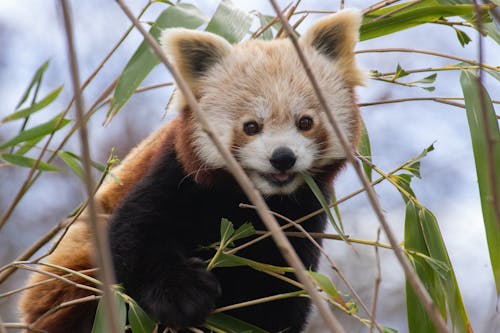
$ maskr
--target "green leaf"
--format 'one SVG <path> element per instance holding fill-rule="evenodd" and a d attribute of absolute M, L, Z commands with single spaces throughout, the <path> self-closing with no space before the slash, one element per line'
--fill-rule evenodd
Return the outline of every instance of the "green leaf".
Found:
<path fill-rule="evenodd" d="M 500 222 L 496 217 L 493 199 L 493 190 L 500 194 L 500 134 L 498 124 L 493 106 L 490 97 L 475 75 L 473 71 L 463 69 L 460 79 L 464 95 L 468 122 L 477 173 L 482 210 L 490 257 L 497 293 L 500 293 Z M 488 127 L 492 137 L 487 139 L 485 129 Z M 493 172 L 496 179 L 496 183 L 493 183 L 489 172 Z M 487 123 L 484 122 L 484 117 L 483 112 L 486 112 Z M 489 146 L 491 143 L 492 156 L 490 156 Z M 493 163 L 492 167 L 488 162 L 489 158 Z M 497 208 L 500 204 L 496 202 Z M 483 111 L 483 104 L 485 108 Z"/>
<path fill-rule="evenodd" d="M 43 137 L 62 128 L 71 121 L 67 119 L 63 119 L 60 121 L 62 114 L 60 114 L 51 120 L 45 123 L 39 125 L 27 130 L 23 131 L 13 138 L 4 143 L 0 145 L 0 149 L 3 149 L 7 147 L 13 146 L 19 143 Z"/>
<path fill-rule="evenodd" d="M 129 306 L 128 317 L 129 323 L 133 333 L 150 333 L 154 331 L 155 323 L 137 303 L 131 299 L 128 299 L 127 302 Z"/>
<path fill-rule="evenodd" d="M 370 140 L 369 137 L 364 121 L 361 121 L 361 127 L 362 129 L 360 142 L 358 148 L 359 154 L 371 162 L 372 162 L 372 157 Z M 366 176 L 371 183 L 372 179 L 372 170 L 371 166 L 363 162 L 363 164 L 362 162 L 364 172 Z"/>
<path fill-rule="evenodd" d="M 248 32 L 251 26 L 253 18 L 250 14 L 233 5 L 233 3 L 229 0 L 222 0 L 219 5 L 215 13 L 207 26 L 206 31 L 214 33 L 223 37 L 231 43 L 237 43 L 243 39 L 243 38 Z"/>
<path fill-rule="evenodd" d="M 383 326 L 382 327 L 383 333 L 397 333 L 399 332 L 395 329 L 389 327 Z"/>
<path fill-rule="evenodd" d="M 491 38 L 498 44 L 500 44 L 500 33 L 495 23 L 491 22 L 493 23 L 483 23 L 482 27 L 483 31 L 487 33 L 487 35 Z"/>
<path fill-rule="evenodd" d="M 415 198 L 415 194 L 411 188 L 410 184 L 413 176 L 412 174 L 407 174 L 403 173 L 401 174 L 395 175 L 391 175 L 389 176 L 392 181 L 396 182 L 398 186 L 398 190 L 401 194 L 405 202 L 412 199 L 413 198 Z"/>
<path fill-rule="evenodd" d="M 63 151 L 59 151 L 57 154 L 73 172 L 76 175 L 81 179 L 85 178 L 84 177 L 84 173 L 82 168 L 78 160 L 74 158 L 73 154 L 69 154 L 68 152 Z"/>
<path fill-rule="evenodd" d="M 267 16 L 260 13 L 257 13 L 257 15 L 259 19 L 260 24 L 262 28 L 268 25 L 273 19 L 273 17 L 271 16 Z M 272 27 L 270 27 L 262 33 L 259 37 L 260 39 L 267 40 L 271 40 L 275 37 L 273 37 Z"/>
<path fill-rule="evenodd" d="M 221 244 L 224 244 L 228 242 L 231 237 L 234 233 L 234 228 L 232 223 L 228 220 L 222 217 L 221 222 L 220 232 L 221 240 Z"/>
<path fill-rule="evenodd" d="M 43 109 L 54 101 L 58 96 L 62 90 L 64 86 L 62 85 L 50 93 L 40 101 L 35 103 L 29 107 L 13 113 L 5 117 L 2 121 L 2 123 L 27 117 L 36 112 Z"/>
<path fill-rule="evenodd" d="M 125 67 L 118 80 L 110 106 L 107 112 L 107 121 L 116 114 L 131 97 L 140 84 L 160 61 L 150 48 L 147 42 L 143 41 Z M 185 3 L 180 3 L 170 7 L 161 13 L 154 25 L 149 31 L 154 38 L 158 40 L 162 29 L 173 27 L 182 27 L 192 29 L 197 28 L 208 20 L 195 6 Z"/>
<path fill-rule="evenodd" d="M 0 153 L 0 158 L 6 162 L 10 164 L 28 168 L 32 168 L 36 161 L 35 159 L 14 154 Z M 42 161 L 40 161 L 36 169 L 42 171 L 47 171 L 58 172 L 62 171 L 62 170 L 52 165 Z"/>
<path fill-rule="evenodd" d="M 360 31 L 360 40 L 362 41 L 379 37 L 434 21 L 443 17 L 448 17 L 470 15 L 474 13 L 474 5 L 448 5 L 450 6 L 429 4 L 433 2 L 426 2 L 426 6 L 414 6 L 403 9 L 389 16 L 376 20 L 377 16 L 372 13 L 369 17 L 364 19 Z M 384 11 L 376 12 L 381 16 L 389 12 L 389 9 L 394 10 L 395 6 L 391 6 Z"/>
<path fill-rule="evenodd" d="M 339 294 L 338 290 L 336 288 L 330 278 L 323 274 L 316 272 L 312 271 L 308 271 L 309 274 L 314 280 L 321 289 L 331 297 L 334 298 L 338 296 Z"/>
<path fill-rule="evenodd" d="M 419 217 L 419 210 L 412 200 L 407 200 L 405 222 L 405 249 L 427 254 L 429 254 L 426 242 L 422 230 Z M 406 281 L 406 296 L 409 333 L 416 333 L 421 332 L 432 333 L 437 332 L 430 318 L 420 303 L 419 299 L 414 293 L 412 287 Z M 436 305 L 442 316 L 446 316 L 446 306 L 444 293 L 439 282 L 439 278 L 431 268 L 426 265 L 422 265 L 422 261 L 412 260 L 416 273 L 424 284 L 431 297 Z"/>
<path fill-rule="evenodd" d="M 339 206 L 338 204 L 333 206 L 333 209 L 335 213 L 337 219 L 338 219 L 341 230 L 344 230 L 343 222 L 342 219 Z M 331 198 L 332 202 L 337 202 L 337 198 L 335 188 L 336 187 L 332 187 L 332 193 Z"/>
<path fill-rule="evenodd" d="M 406 72 L 400 65 L 399 63 L 398 63 L 393 80 L 395 80 L 402 77 L 408 76 L 411 73 Z"/>
<path fill-rule="evenodd" d="M 454 27 L 455 33 L 456 31 L 457 38 L 459 41 L 462 47 L 465 47 L 465 45 L 470 43 L 471 41 L 470 37 L 464 32 Z"/>
<path fill-rule="evenodd" d="M 255 234 L 255 230 L 252 224 L 248 222 L 240 226 L 234 233 L 231 238 L 231 241 L 235 241 L 239 239 L 245 238 L 251 236 Z"/>
<path fill-rule="evenodd" d="M 415 162 L 403 168 L 403 170 L 405 170 L 409 172 L 413 175 L 419 178 L 421 178 L 420 168 L 421 164 L 420 160 Z"/>
<path fill-rule="evenodd" d="M 40 138 L 34 138 L 36 139 L 26 141 L 15 153 L 17 155 L 23 155 L 27 153 L 29 151 L 38 143 L 44 138 L 42 137 L 38 137 Z"/>
<path fill-rule="evenodd" d="M 47 69 L 49 64 L 49 60 L 47 60 L 38 68 L 29 85 L 25 92 L 23 94 L 19 102 L 16 107 L 16 110 L 26 101 L 30 94 L 32 89 L 35 85 L 35 84 L 39 86 L 41 83 L 44 74 Z"/>
<path fill-rule="evenodd" d="M 413 262 L 417 272 L 443 316 L 445 316 L 447 306 L 452 323 L 457 333 L 470 333 L 470 324 L 453 268 L 436 219 L 432 212 L 410 200 L 407 204 L 405 223 L 405 248 L 419 253 L 413 255 Z M 412 291 L 408 292 L 407 285 L 407 303 L 409 316 L 408 321 L 417 327 L 409 332 L 424 332 L 421 325 L 431 325 L 429 319 L 417 300 Z M 410 312 L 415 312 L 415 317 L 410 318 Z M 428 332 L 434 332 L 433 328 Z"/>
<path fill-rule="evenodd" d="M 247 323 L 236 318 L 230 316 L 223 313 L 218 313 L 210 315 L 207 319 L 207 323 L 211 329 L 218 329 L 224 332 L 233 333 L 265 333 L 268 332 L 254 325 Z"/>
<path fill-rule="evenodd" d="M 101 299 L 98 304 L 94 321 L 91 333 L 104 333 L 109 332 L 106 323 L 106 311 L 103 300 Z M 114 295 L 113 299 L 114 305 L 117 309 L 119 325 L 120 332 L 124 332 L 126 324 L 126 308 L 124 300 L 116 294 L 112 294 Z"/>
<path fill-rule="evenodd" d="M 302 172 L 301 174 L 309 187 L 324 210 L 330 222 L 336 231 L 339 235 L 344 241 L 348 241 L 340 227 L 337 224 L 332 214 L 326 199 L 325 198 L 322 193 L 318 186 L 312 177 L 308 173 Z"/>
<path fill-rule="evenodd" d="M 431 83 L 435 82 L 437 75 L 437 73 L 434 73 L 430 75 L 425 77 L 422 79 L 415 81 L 411 82 L 414 83 Z"/>
<path fill-rule="evenodd" d="M 424 254 L 417 252 L 412 253 L 412 255 L 419 259 L 422 259 L 427 264 L 437 273 L 438 273 L 442 280 L 446 280 L 447 276 L 447 275 L 450 271 L 450 267 L 444 262 L 436 259 Z"/>
<path fill-rule="evenodd" d="M 247 266 L 255 269 L 261 271 L 271 271 L 279 274 L 283 274 L 287 272 L 293 272 L 293 269 L 288 267 L 276 266 L 268 264 L 258 262 L 248 259 L 234 255 L 224 254 L 226 253 L 221 253 L 218 261 L 216 267 L 230 267 Z"/>

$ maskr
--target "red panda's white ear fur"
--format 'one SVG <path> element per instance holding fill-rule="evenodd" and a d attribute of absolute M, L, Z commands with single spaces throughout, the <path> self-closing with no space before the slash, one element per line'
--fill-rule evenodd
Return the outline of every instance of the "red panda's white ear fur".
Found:
<path fill-rule="evenodd" d="M 232 48 L 231 44 L 221 37 L 211 33 L 198 31 L 182 28 L 171 28 L 163 31 L 160 40 L 163 51 L 167 56 L 181 76 L 188 84 L 196 96 L 199 92 L 199 79 L 203 77 L 212 66 L 218 63 L 230 52 Z"/>
<path fill-rule="evenodd" d="M 362 19 L 362 15 L 360 11 L 355 9 L 345 9 L 323 18 L 312 25 L 302 37 L 302 41 L 308 46 L 310 46 L 333 61 L 339 64 L 339 68 L 344 72 L 344 76 L 347 81 L 354 86 L 364 84 L 365 78 L 365 74 L 356 66 L 354 55 L 354 49 L 359 37 L 359 30 Z"/>

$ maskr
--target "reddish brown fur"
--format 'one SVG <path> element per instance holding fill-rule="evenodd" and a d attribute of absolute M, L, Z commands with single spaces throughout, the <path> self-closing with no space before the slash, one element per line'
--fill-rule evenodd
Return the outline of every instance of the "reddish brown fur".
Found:
<path fill-rule="evenodd" d="M 34 324 L 33 329 L 45 330 L 50 333 L 88 333 L 91 329 L 97 302 L 93 301 L 63 308 L 38 320 L 38 318 L 51 309 L 65 302 L 92 295 L 91 291 L 79 288 L 60 280 L 56 280 L 28 289 L 22 296 L 19 307 L 24 316 L 22 320 L 28 324 Z M 128 192 L 147 172 L 153 164 L 157 156 L 166 149 L 172 149 L 174 141 L 181 142 L 188 134 L 187 129 L 177 125 L 181 120 L 177 119 L 156 131 L 143 141 L 138 147 L 131 151 L 125 160 L 113 172 L 122 181 L 123 186 L 111 179 L 103 185 L 96 196 L 96 201 L 105 213 L 110 215 Z M 93 256 L 90 228 L 84 214 L 69 229 L 63 240 L 52 254 L 46 259 L 47 263 L 56 264 L 77 271 L 91 269 L 95 267 Z M 31 276 L 28 286 L 52 278 L 46 275 L 36 273 Z M 53 274 L 62 275 L 67 273 L 57 269 L 43 266 L 42 270 Z M 74 282 L 95 287 L 96 286 L 82 278 L 68 278 Z M 179 151 L 187 151 L 189 147 L 177 142 L 176 146 Z M 107 223 L 107 214 L 106 216 L 101 223 Z M 187 160 L 189 154 L 184 154 Z M 94 273 L 88 276 L 95 277 Z"/>

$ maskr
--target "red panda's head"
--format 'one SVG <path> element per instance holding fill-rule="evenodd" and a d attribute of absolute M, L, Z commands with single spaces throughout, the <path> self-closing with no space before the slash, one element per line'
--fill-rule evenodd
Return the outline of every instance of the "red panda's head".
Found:
<path fill-rule="evenodd" d="M 239 45 L 231 45 L 223 38 L 210 33 L 175 28 L 165 30 L 161 39 L 164 50 L 180 74 L 188 83 L 216 134 L 226 146 L 230 148 L 259 190 L 266 195 L 291 193 L 303 182 L 299 174 L 303 171 L 314 173 L 322 172 L 346 158 L 345 154 L 328 122 L 291 42 L 287 38 L 271 41 L 251 40 Z M 300 38 L 300 42 L 331 109 L 345 134 L 352 144 L 356 144 L 359 137 L 359 116 L 354 94 L 354 87 L 363 83 L 363 75 L 355 64 L 354 49 L 362 14 L 354 10 L 344 10 L 317 22 Z M 197 160 L 197 168 L 215 169 L 224 168 L 225 164 L 220 154 L 192 115 L 181 94 L 177 93 L 173 106 L 190 120 L 189 146 Z"/>

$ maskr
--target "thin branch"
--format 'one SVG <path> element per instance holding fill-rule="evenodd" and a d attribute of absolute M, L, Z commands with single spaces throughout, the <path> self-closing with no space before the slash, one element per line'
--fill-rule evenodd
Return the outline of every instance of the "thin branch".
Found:
<path fill-rule="evenodd" d="M 82 289 L 90 291 L 94 293 L 100 294 L 102 290 L 95 288 L 75 282 L 71 280 L 60 275 L 43 270 L 28 266 L 28 264 L 22 263 L 13 263 L 13 265 L 14 265 L 21 269 L 26 270 L 44 275 L 61 281 L 76 288 Z M 81 277 L 82 274 L 73 274 Z"/>
<path fill-rule="evenodd" d="M 0 333 L 7 333 L 5 323 L 4 323 L 2 318 L 0 314 Z"/>
<path fill-rule="evenodd" d="M 445 58 L 451 59 L 472 64 L 480 67 L 480 63 L 474 60 L 453 55 L 434 51 L 418 49 L 406 48 L 384 48 L 382 49 L 371 49 L 359 50 L 355 52 L 356 54 L 371 53 L 386 53 L 390 52 L 413 53 L 417 53 L 435 56 Z M 483 64 L 483 67 L 487 68 L 491 70 L 498 71 L 500 70 L 500 66 L 494 66 Z"/>
<path fill-rule="evenodd" d="M 304 296 L 306 293 L 302 289 L 298 291 L 280 294 L 259 298 L 244 302 L 239 303 L 218 308 L 213 311 L 213 313 L 218 313 L 232 310 L 250 306 L 269 302 L 294 297 Z"/>
<path fill-rule="evenodd" d="M 381 1 L 368 7 L 362 11 L 362 13 L 364 16 L 369 13 L 385 7 L 396 2 L 401 1 L 399 0 L 384 0 L 386 1 Z"/>
<path fill-rule="evenodd" d="M 50 333 L 49 331 L 34 328 L 33 326 L 28 324 L 22 323 L 4 323 L 4 324 L 0 326 L 2 328 L 7 329 L 26 330 L 26 332 Z M 5 331 L 4 331 L 0 330 L 0 332 L 7 332 Z"/>
<path fill-rule="evenodd" d="M 373 296 L 371 314 L 370 333 L 373 333 L 374 327 L 376 324 L 376 316 L 378 299 L 381 281 L 381 265 L 379 253 L 379 247 L 375 246 L 376 267 L 377 271 L 375 280 L 374 285 L 374 292 Z M 376 243 L 379 243 L 380 237 L 380 227 L 378 227 L 377 234 Z"/>
<path fill-rule="evenodd" d="M 55 277 L 47 279 L 19 288 L 0 294 L 0 299 L 3 298 L 11 296 L 21 292 L 35 287 L 53 282 L 59 280 L 58 276 L 57 278 Z M 96 272 L 98 270 L 95 268 L 91 269 L 89 269 L 78 271 L 80 273 L 84 274 Z M 68 278 L 74 276 L 73 272 L 68 274 L 62 275 L 59 277 Z"/>
<path fill-rule="evenodd" d="M 301 0 L 297 0 L 295 4 L 296 5 L 291 6 L 289 10 L 287 16 L 286 14 L 287 21 L 290 20 Z M 276 37 L 277 39 L 285 37 L 283 34 L 284 33 L 284 29 L 282 25 L 279 30 L 277 32 Z M 282 10 L 281 12 L 282 16 L 285 11 L 283 10 Z M 277 15 L 278 21 L 279 19 Z"/>
<path fill-rule="evenodd" d="M 270 22 L 263 27 L 261 27 L 254 32 L 250 38 L 252 39 L 256 39 L 266 31 L 272 27 L 275 23 L 279 22 L 279 18 L 278 17 L 274 17 Z M 292 6 L 293 2 L 290 2 L 287 6 L 283 8 L 283 13 L 285 12 Z"/>
<path fill-rule="evenodd" d="M 368 180 L 361 169 L 359 162 L 355 159 L 354 150 L 349 143 L 345 135 L 339 126 L 324 97 L 321 89 L 315 77 L 312 72 L 310 65 L 303 53 L 297 39 L 288 23 L 281 14 L 275 0 L 270 0 L 283 25 L 286 29 L 299 58 L 315 92 L 319 102 L 343 149 L 346 155 L 346 159 L 352 164 L 361 181 L 379 221 L 382 226 L 398 260 L 404 270 L 407 280 L 434 324 L 438 331 L 442 333 L 448 333 L 447 326 L 435 304 L 409 262 L 384 216 L 376 195 Z"/>
<path fill-rule="evenodd" d="M 294 15 L 305 14 L 332 14 L 337 12 L 338 11 L 328 10 L 301 10 L 295 12 Z"/>
<path fill-rule="evenodd" d="M 390 17 L 390 16 L 403 10 L 413 6 L 416 4 L 417 4 L 423 0 L 414 0 L 414 1 L 404 4 L 397 8 L 378 17 L 377 17 L 370 22 L 376 22 L 385 18 Z"/>
<path fill-rule="evenodd" d="M 42 319 L 66 307 L 73 306 L 79 304 L 95 301 L 101 299 L 101 296 L 94 295 L 90 295 L 88 296 L 69 301 L 61 303 L 47 311 L 37 318 L 31 325 L 35 327 L 38 322 Z"/>
<path fill-rule="evenodd" d="M 404 70 L 405 72 L 410 74 L 417 73 L 427 72 L 446 71 L 458 70 L 469 69 L 478 69 L 481 67 L 478 65 L 462 66 L 446 65 L 448 66 L 437 67 L 433 67 L 423 68 Z M 388 72 L 386 73 L 376 73 L 371 75 L 372 78 L 378 78 L 388 76 L 394 76 L 398 74 L 397 72 Z M 490 66 L 493 71 L 498 72 L 500 73 L 500 68 L 496 68 L 492 66 Z M 413 83 L 415 82 L 410 82 Z"/>
<path fill-rule="evenodd" d="M 103 281 L 102 289 L 104 294 L 103 300 L 103 304 L 106 311 L 105 321 L 108 331 L 114 333 L 120 333 L 120 328 L 117 310 L 113 303 L 113 299 L 112 286 L 115 280 L 112 261 L 106 231 L 103 225 L 98 223 L 95 201 L 94 200 L 94 188 L 91 170 L 91 162 L 86 123 L 84 117 L 84 109 L 82 95 L 80 91 L 80 83 L 76 53 L 74 47 L 72 24 L 69 9 L 69 5 L 66 0 L 60 0 L 66 35 L 66 41 L 68 49 L 68 55 L 70 63 L 71 77 L 73 86 L 75 101 L 77 120 L 80 129 L 79 133 L 81 142 L 83 167 L 84 173 L 84 183 L 88 200 L 88 212 L 92 234 L 92 238 L 96 252 L 97 265 L 100 269 L 98 272 L 101 281 Z"/>
<path fill-rule="evenodd" d="M 465 104 L 453 102 L 452 100 L 463 100 L 463 98 L 453 97 L 413 97 L 411 98 L 404 98 L 384 100 L 362 103 L 358 103 L 358 107 L 365 107 L 378 105 L 404 102 L 413 101 L 433 101 L 454 106 L 462 108 L 465 108 Z M 500 105 L 500 100 L 499 103 Z"/>
<path fill-rule="evenodd" d="M 327 327 L 334 332 L 344 332 L 342 327 L 329 309 L 327 303 L 322 299 L 320 294 L 316 289 L 311 279 L 297 254 L 287 238 L 283 233 L 276 219 L 268 212 L 269 208 L 259 192 L 231 153 L 213 132 L 204 114 L 200 109 L 198 104 L 194 96 L 186 82 L 181 78 L 177 71 L 171 64 L 155 40 L 142 26 L 122 0 L 116 0 L 127 16 L 141 33 L 146 41 L 171 73 L 190 108 L 195 115 L 203 130 L 214 144 L 226 163 L 227 168 L 231 173 L 251 202 L 257 206 L 257 213 L 268 230 L 272 232 L 272 236 L 278 248 L 287 262 L 294 268 L 295 274 L 300 282 L 304 284 L 305 289 L 310 296 L 312 301 L 317 307 L 325 322 Z M 277 12 L 281 15 L 281 11 Z"/>

